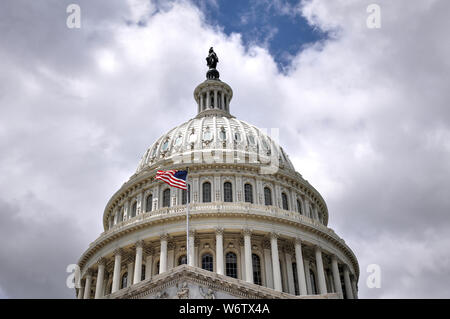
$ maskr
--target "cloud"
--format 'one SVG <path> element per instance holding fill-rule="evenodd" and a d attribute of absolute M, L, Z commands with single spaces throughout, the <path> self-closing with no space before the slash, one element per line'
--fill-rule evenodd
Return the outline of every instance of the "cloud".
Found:
<path fill-rule="evenodd" d="M 0 233 L 1 295 L 11 297 L 74 297 L 74 292 L 65 287 L 66 266 L 77 261 L 80 255 L 102 230 L 102 213 L 108 198 L 134 173 L 142 153 L 163 133 L 195 115 L 196 107 L 191 92 L 206 76 L 205 55 L 212 45 L 219 54 L 221 78 L 235 90 L 230 111 L 237 117 L 262 128 L 279 127 L 281 142 L 299 172 L 321 192 L 328 204 L 331 226 L 354 249 L 361 266 L 360 297 L 449 297 L 450 291 L 443 279 L 448 277 L 449 260 L 446 248 L 450 239 L 448 215 L 450 132 L 448 119 L 449 47 L 446 34 L 450 23 L 445 15 L 449 5 L 444 1 L 411 2 L 407 1 L 379 1 L 382 9 L 382 29 L 366 29 L 367 1 L 302 1 L 298 8 L 311 25 L 330 35 L 328 39 L 308 46 L 294 57 L 287 71 L 281 74 L 267 49 L 256 45 L 244 46 L 239 34 L 224 34 L 219 27 L 208 25 L 202 10 L 186 1 L 165 2 L 129 1 L 79 1 L 82 11 L 82 29 L 70 30 L 65 25 L 67 1 L 36 3 L 25 1 L 8 1 L 0 4 L 0 64 L 0 152 L 0 212 L 3 219 Z M 365 286 L 367 264 L 379 264 L 382 270 L 382 289 L 370 289 Z"/>

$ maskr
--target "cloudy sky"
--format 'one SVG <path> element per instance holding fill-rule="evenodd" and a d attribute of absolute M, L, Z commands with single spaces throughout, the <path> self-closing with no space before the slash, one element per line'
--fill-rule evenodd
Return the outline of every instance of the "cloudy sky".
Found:
<path fill-rule="evenodd" d="M 0 298 L 74 298 L 74 292 L 66 287 L 66 265 L 76 263 L 80 255 L 102 231 L 103 209 L 110 197 L 134 172 L 143 153 L 164 132 L 194 116 L 196 111 L 192 90 L 205 78 L 205 58 L 210 45 L 219 53 L 221 78 L 235 90 L 230 111 L 240 119 L 262 128 L 280 128 L 280 141 L 299 172 L 320 191 L 327 203 L 330 215 L 329 224 L 353 249 L 360 263 L 360 298 L 413 298 L 450 297 L 450 85 L 449 0 L 322 0 L 282 1 L 254 0 L 244 1 L 48 0 L 2 0 L 0 6 Z M 81 6 L 81 29 L 68 29 L 66 8 L 71 2 Z M 377 3 L 381 9 L 381 29 L 367 28 L 367 5 Z M 366 284 L 369 264 L 378 264 L 381 270 L 381 288 L 369 288 Z"/>

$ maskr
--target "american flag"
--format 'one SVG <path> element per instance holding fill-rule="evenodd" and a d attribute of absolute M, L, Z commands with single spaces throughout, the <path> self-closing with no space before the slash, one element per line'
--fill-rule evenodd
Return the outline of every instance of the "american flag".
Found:
<path fill-rule="evenodd" d="M 165 182 L 171 186 L 174 187 L 181 189 L 187 190 L 186 177 L 187 179 L 187 171 L 183 170 L 170 170 L 166 171 L 158 170 L 155 179 L 157 179 L 161 180 Z"/>

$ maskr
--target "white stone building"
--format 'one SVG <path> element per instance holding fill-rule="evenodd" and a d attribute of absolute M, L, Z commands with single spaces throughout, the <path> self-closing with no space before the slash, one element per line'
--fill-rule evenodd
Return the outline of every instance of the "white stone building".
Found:
<path fill-rule="evenodd" d="M 81 270 L 81 288 L 76 289 L 78 298 L 357 298 L 357 287 L 359 268 L 355 255 L 342 239 L 328 226 L 328 207 L 319 192 L 296 172 L 284 150 L 263 131 L 230 115 L 230 103 L 233 93 L 231 87 L 221 81 L 214 67 L 212 76 L 209 70 L 207 79 L 195 89 L 194 96 L 198 109 L 197 116 L 162 135 L 144 154 L 135 173 L 112 197 L 107 204 L 103 216 L 104 231 L 83 254 L 78 263 Z M 157 170 L 182 169 L 189 169 L 188 182 L 190 189 L 188 250 L 186 243 L 186 210 L 187 192 L 167 185 L 154 177 Z"/>

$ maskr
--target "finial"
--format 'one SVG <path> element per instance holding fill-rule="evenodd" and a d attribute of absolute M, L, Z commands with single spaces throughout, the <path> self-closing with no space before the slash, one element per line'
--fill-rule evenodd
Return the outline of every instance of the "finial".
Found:
<path fill-rule="evenodd" d="M 206 56 L 207 65 L 209 68 L 209 69 L 206 75 L 207 79 L 212 80 L 219 80 L 219 76 L 220 76 L 219 72 L 216 70 L 217 62 L 218 64 L 219 60 L 216 53 L 214 51 L 212 46 L 209 50 L 209 53 L 207 58 Z"/>

